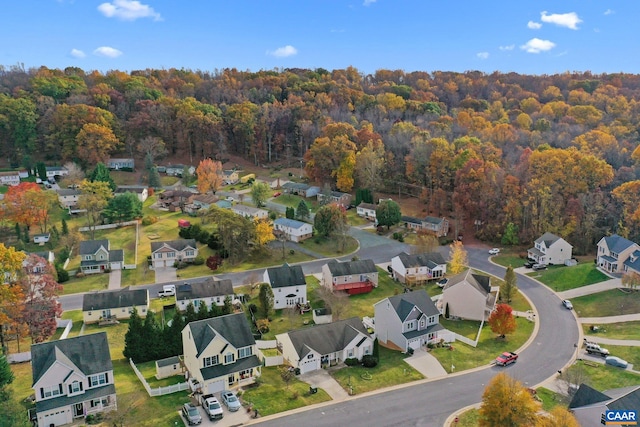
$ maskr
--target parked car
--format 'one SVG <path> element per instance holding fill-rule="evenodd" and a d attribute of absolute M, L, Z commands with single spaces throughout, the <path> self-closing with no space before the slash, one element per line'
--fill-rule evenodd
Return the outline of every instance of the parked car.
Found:
<path fill-rule="evenodd" d="M 495 359 L 495 361 L 496 365 L 501 366 L 506 366 L 508 365 L 516 362 L 518 358 L 517 354 L 513 352 L 504 352 L 499 356 Z"/>
<path fill-rule="evenodd" d="M 200 400 L 202 406 L 205 412 L 208 416 L 211 421 L 218 420 L 223 418 L 223 411 L 219 401 L 215 398 L 213 394 L 208 394 L 206 395 L 201 395 Z"/>
<path fill-rule="evenodd" d="M 590 354 L 594 354 L 599 355 L 605 357 L 610 355 L 610 353 L 608 349 L 600 347 L 598 344 L 592 343 L 587 343 L 586 348 L 587 353 Z"/>
<path fill-rule="evenodd" d="M 437 285 L 442 288 L 449 282 L 448 278 L 443 278 L 437 281 Z"/>
<path fill-rule="evenodd" d="M 277 192 L 273 194 L 274 199 L 275 197 L 279 197 L 282 193 L 281 192 Z"/>
<path fill-rule="evenodd" d="M 545 264 L 541 264 L 537 263 L 533 265 L 532 268 L 535 271 L 543 270 L 547 269 L 547 265 Z"/>
<path fill-rule="evenodd" d="M 185 403 L 182 408 L 182 414 L 187 421 L 188 425 L 198 425 L 202 423 L 202 418 L 198 410 L 195 406 L 190 403 Z"/>
<path fill-rule="evenodd" d="M 609 356 L 605 358 L 605 363 L 608 365 L 614 366 L 626 369 L 628 365 L 628 362 L 618 357 L 613 356 Z"/>
<path fill-rule="evenodd" d="M 573 306 L 570 300 L 566 300 L 566 299 L 562 301 L 562 305 L 566 308 L 570 310 L 574 309 L 573 308 Z"/>
<path fill-rule="evenodd" d="M 239 400 L 235 394 L 231 391 L 224 391 L 221 395 L 222 400 L 225 405 L 229 411 L 233 412 L 237 411 L 241 408 L 241 404 Z"/>
<path fill-rule="evenodd" d="M 500 249 L 498 248 L 493 248 L 489 250 L 489 254 L 492 255 L 496 255 L 500 253 Z"/>
<path fill-rule="evenodd" d="M 525 262 L 523 266 L 526 268 L 531 268 L 536 264 L 535 261 L 534 261 L 529 260 Z"/>

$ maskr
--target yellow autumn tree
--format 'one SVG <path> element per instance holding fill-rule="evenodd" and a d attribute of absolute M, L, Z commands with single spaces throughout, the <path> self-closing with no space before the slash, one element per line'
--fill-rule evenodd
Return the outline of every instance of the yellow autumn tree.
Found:
<path fill-rule="evenodd" d="M 462 241 L 454 241 L 450 246 L 450 253 L 449 272 L 452 274 L 457 274 L 463 271 L 467 268 L 468 260 L 467 253 L 463 246 Z"/>
<path fill-rule="evenodd" d="M 215 161 L 209 158 L 201 160 L 196 170 L 197 178 L 198 176 L 197 188 L 200 193 L 206 193 L 211 191 L 214 195 L 223 184 L 223 171 L 221 161 Z"/>
<path fill-rule="evenodd" d="M 548 415 L 539 415 L 535 424 L 535 427 L 580 427 L 579 423 L 571 412 L 570 412 L 565 408 L 561 406 L 556 406 L 550 411 Z"/>
<path fill-rule="evenodd" d="M 16 273 L 22 269 L 22 263 L 26 257 L 25 252 L 16 251 L 14 247 L 7 247 L 2 243 L 0 243 L 0 285 L 15 276 Z"/>
<path fill-rule="evenodd" d="M 268 220 L 262 219 L 256 219 L 255 230 L 256 241 L 259 246 L 263 246 L 267 244 L 275 239 L 272 226 Z"/>
<path fill-rule="evenodd" d="M 482 402 L 479 412 L 480 417 L 478 425 L 482 427 L 511 426 L 533 426 L 537 419 L 536 413 L 539 406 L 532 396 L 524 387 L 521 383 L 504 373 L 498 373 L 489 383 L 485 389 L 482 398 Z"/>
<path fill-rule="evenodd" d="M 337 183 L 336 184 L 338 189 L 343 192 L 349 192 L 352 190 L 354 183 L 354 173 L 356 162 L 356 157 L 354 152 L 350 150 L 345 156 L 336 172 Z"/>

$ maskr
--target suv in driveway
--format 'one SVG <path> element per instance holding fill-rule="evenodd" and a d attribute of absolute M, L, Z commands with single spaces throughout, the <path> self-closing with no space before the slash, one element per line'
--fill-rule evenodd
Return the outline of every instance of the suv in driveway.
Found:
<path fill-rule="evenodd" d="M 543 270 L 547 269 L 547 265 L 545 264 L 534 264 L 532 267 L 533 270 L 536 271 Z"/>
<path fill-rule="evenodd" d="M 185 403 L 182 408 L 182 414 L 186 420 L 189 425 L 198 425 L 202 423 L 202 418 L 197 407 L 189 403 Z"/>

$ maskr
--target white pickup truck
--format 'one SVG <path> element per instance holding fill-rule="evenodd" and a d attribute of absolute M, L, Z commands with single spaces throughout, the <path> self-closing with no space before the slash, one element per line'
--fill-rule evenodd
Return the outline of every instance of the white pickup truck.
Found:
<path fill-rule="evenodd" d="M 162 298 L 176 295 L 176 290 L 175 285 L 164 285 L 162 290 L 158 292 L 158 297 Z"/>
<path fill-rule="evenodd" d="M 223 410 L 218 400 L 214 396 L 213 394 L 208 394 L 206 395 L 201 395 L 200 400 L 202 406 L 205 412 L 208 416 L 211 421 L 218 420 L 223 418 Z"/>

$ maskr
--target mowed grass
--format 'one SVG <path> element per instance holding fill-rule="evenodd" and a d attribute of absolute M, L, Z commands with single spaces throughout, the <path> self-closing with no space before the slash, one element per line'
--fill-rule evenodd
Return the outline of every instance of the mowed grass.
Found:
<path fill-rule="evenodd" d="M 625 360 L 629 363 L 634 365 L 634 370 L 638 370 L 640 366 L 640 350 L 638 347 L 630 346 L 620 346 L 605 344 L 600 345 L 609 350 L 611 355 L 619 357 Z"/>
<path fill-rule="evenodd" d="M 480 414 L 478 409 L 473 408 L 464 412 L 458 416 L 458 423 L 452 424 L 450 426 L 459 427 L 477 427 L 479 424 Z"/>
<path fill-rule="evenodd" d="M 335 371 L 330 373 L 348 393 L 359 394 L 391 386 L 419 380 L 425 377 L 404 361 L 407 355 L 395 350 L 388 349 L 381 346 L 379 348 L 379 362 L 374 368 L 367 368 L 360 366 L 346 366 Z"/>
<path fill-rule="evenodd" d="M 106 290 L 108 287 L 109 275 L 104 273 L 98 273 L 94 274 L 91 274 L 81 278 L 72 277 L 69 281 L 62 283 L 63 289 L 61 295 L 65 295 L 100 290 Z"/>
<path fill-rule="evenodd" d="M 502 266 L 506 268 L 506 267 L 511 266 L 515 269 L 515 268 L 522 267 L 525 261 L 519 256 L 509 251 L 505 251 L 505 252 L 491 258 L 493 262 Z"/>
<path fill-rule="evenodd" d="M 300 196 L 289 194 L 282 194 L 277 197 L 270 200 L 271 202 L 275 203 L 296 209 L 301 201 L 304 201 L 307 205 L 310 212 L 314 212 L 317 208 L 318 205 L 316 201 L 311 199 L 307 199 Z"/>
<path fill-rule="evenodd" d="M 582 325 L 585 336 L 600 336 L 612 339 L 629 340 L 640 340 L 640 321 L 629 321 L 631 322 L 612 323 L 599 325 L 599 330 L 595 333 L 589 328 L 593 325 L 582 324 Z"/>
<path fill-rule="evenodd" d="M 640 382 L 640 375 L 624 370 L 620 368 L 601 364 L 594 366 L 587 365 L 580 361 L 577 361 L 576 364 L 581 366 L 584 370 L 588 378 L 586 383 L 597 390 L 601 391 L 631 386 L 637 386 Z"/>
<path fill-rule="evenodd" d="M 571 299 L 575 311 L 579 317 L 601 317 L 640 313 L 640 292 L 627 292 L 617 289 L 605 291 Z"/>
<path fill-rule="evenodd" d="M 240 398 L 245 406 L 251 405 L 263 416 L 269 415 L 331 400 L 330 396 L 323 390 L 319 388 L 317 394 L 309 394 L 309 385 L 301 381 L 295 376 L 287 385 L 283 380 L 280 373 L 280 367 L 263 367 L 259 386 L 246 389 Z"/>
<path fill-rule="evenodd" d="M 538 396 L 542 402 L 542 409 L 546 411 L 551 411 L 555 407 L 561 404 L 565 400 L 564 396 L 560 394 L 543 387 L 541 387 L 536 389 Z"/>
<path fill-rule="evenodd" d="M 358 241 L 350 236 L 345 236 L 344 247 L 339 239 L 331 238 L 315 237 L 305 240 L 301 244 L 307 249 L 322 255 L 330 257 L 333 256 L 352 253 L 358 249 Z"/>
<path fill-rule="evenodd" d="M 599 271 L 594 263 L 582 263 L 571 267 L 565 266 L 549 266 L 547 270 L 529 273 L 527 275 L 534 277 L 541 282 L 558 292 L 569 290 L 601 282 L 609 279 L 609 277 Z"/>

